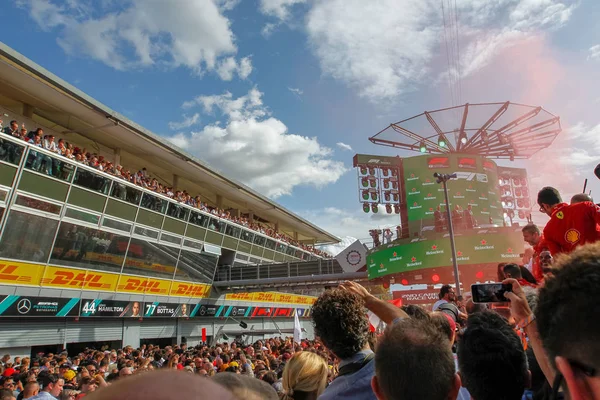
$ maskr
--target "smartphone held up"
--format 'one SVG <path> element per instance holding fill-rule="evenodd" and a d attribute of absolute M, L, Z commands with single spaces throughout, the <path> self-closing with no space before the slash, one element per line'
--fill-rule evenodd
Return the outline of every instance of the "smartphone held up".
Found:
<path fill-rule="evenodd" d="M 489 283 L 485 284 L 475 284 L 471 285 L 472 300 L 476 303 L 503 303 L 511 301 L 506 297 L 505 298 L 505 293 L 512 291 L 512 287 L 510 284 L 496 283 Z"/>

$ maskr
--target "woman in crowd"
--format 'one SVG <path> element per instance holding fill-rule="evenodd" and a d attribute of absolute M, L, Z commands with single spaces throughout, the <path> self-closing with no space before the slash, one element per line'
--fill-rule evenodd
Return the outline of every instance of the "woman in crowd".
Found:
<path fill-rule="evenodd" d="M 294 355 L 286 364 L 283 373 L 283 388 L 284 392 L 281 396 L 281 400 L 316 400 L 322 393 L 327 385 L 328 371 L 328 367 L 326 361 L 321 357 L 313 352 L 303 351 Z"/>

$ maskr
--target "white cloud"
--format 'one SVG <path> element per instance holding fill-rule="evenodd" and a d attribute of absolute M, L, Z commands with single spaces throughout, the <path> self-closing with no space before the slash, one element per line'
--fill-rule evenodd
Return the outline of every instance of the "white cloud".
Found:
<path fill-rule="evenodd" d="M 589 51 L 588 60 L 600 60 L 600 43 L 599 45 L 595 45 L 591 47 L 590 47 Z"/>
<path fill-rule="evenodd" d="M 262 102 L 262 93 L 254 87 L 246 95 L 235 98 L 228 92 L 221 95 L 200 96 L 183 104 L 186 109 L 201 107 L 203 111 L 223 120 L 206 126 L 200 131 L 193 132 L 189 135 L 177 134 L 171 141 L 189 150 L 222 171 L 272 198 L 290 194 L 295 186 L 308 185 L 319 188 L 337 181 L 347 170 L 343 163 L 331 159 L 332 150 L 319 144 L 316 137 L 311 138 L 291 133 L 283 122 L 271 116 L 269 111 Z"/>
<path fill-rule="evenodd" d="M 130 0 L 120 10 L 102 8 L 88 10 L 82 6 L 83 2 L 72 1 L 60 6 L 52 2 L 40 0 L 19 0 L 18 5 L 29 10 L 31 17 L 44 29 L 56 29 L 60 31 L 57 41 L 67 54 L 74 56 L 87 56 L 120 70 L 161 65 L 172 67 L 184 66 L 199 74 L 214 70 L 222 57 L 232 57 L 237 51 L 229 20 L 222 14 L 223 10 L 229 9 L 235 5 L 235 0 L 207 0 L 181 1 L 175 8 L 171 3 L 160 0 Z M 248 75 L 252 68 L 248 61 L 241 60 L 238 66 L 238 73 L 242 78 Z"/>
<path fill-rule="evenodd" d="M 340 148 L 344 150 L 352 151 L 352 147 L 349 145 L 342 142 L 339 142 L 335 144 Z"/>
<path fill-rule="evenodd" d="M 299 4 L 306 3 L 306 0 L 260 0 L 260 10 L 263 14 L 274 17 L 280 20 L 286 20 L 290 17 L 291 9 L 294 5 Z"/>
<path fill-rule="evenodd" d="M 270 37 L 270 36 L 274 31 L 278 24 L 272 23 L 268 23 L 266 24 L 265 24 L 261 31 L 262 36 L 263 36 L 266 38 Z"/>
<path fill-rule="evenodd" d="M 183 115 L 183 120 L 179 122 L 169 122 L 168 125 L 171 130 L 178 130 L 188 128 L 199 123 L 200 121 L 200 114 L 198 113 L 193 114 L 195 115 L 189 116 Z"/>
<path fill-rule="evenodd" d="M 236 7 L 239 4 L 241 0 L 217 0 L 217 4 L 221 9 L 225 11 L 229 11 Z"/>
<path fill-rule="evenodd" d="M 288 87 L 288 90 L 301 100 L 301 96 L 303 95 L 303 90 L 302 90 L 298 88 L 294 88 Z"/>
<path fill-rule="evenodd" d="M 220 77 L 224 81 L 231 81 L 236 73 L 241 79 L 245 79 L 249 76 L 252 71 L 252 65 L 250 57 L 245 57 L 241 59 L 239 64 L 234 57 L 229 57 L 222 60 L 217 68 L 216 72 Z"/>
<path fill-rule="evenodd" d="M 324 73 L 356 89 L 360 95 L 375 103 L 395 98 L 415 89 L 440 68 L 447 69 L 443 19 L 439 0 L 383 0 L 372 2 L 366 8 L 363 0 L 332 0 L 315 2 L 307 16 L 307 30 L 311 44 Z M 568 21 L 578 3 L 576 0 L 464 0 L 457 3 L 459 20 L 458 29 L 454 26 L 449 27 L 450 40 L 457 36 L 460 44 L 461 76 L 466 76 L 489 64 L 495 55 L 503 49 L 531 36 L 538 35 L 540 31 L 558 29 Z M 452 15 L 445 9 L 446 21 L 453 21 Z"/>

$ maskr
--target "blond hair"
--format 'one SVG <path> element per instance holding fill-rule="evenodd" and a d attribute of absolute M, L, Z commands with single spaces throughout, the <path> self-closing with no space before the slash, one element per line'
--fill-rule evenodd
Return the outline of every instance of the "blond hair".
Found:
<path fill-rule="evenodd" d="M 328 373 L 328 367 L 326 361 L 320 356 L 311 352 L 303 351 L 296 354 L 289 360 L 284 369 L 283 374 L 282 384 L 284 392 L 281 398 L 284 400 L 294 399 L 294 392 L 300 392 L 309 393 L 316 392 L 316 397 L 320 396 L 325 389 L 327 383 Z"/>

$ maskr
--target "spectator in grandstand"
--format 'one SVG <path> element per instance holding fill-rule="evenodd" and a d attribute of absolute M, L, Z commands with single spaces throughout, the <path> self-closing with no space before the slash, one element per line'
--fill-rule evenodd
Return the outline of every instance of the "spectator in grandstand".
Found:
<path fill-rule="evenodd" d="M 4 128 L 3 131 L 6 134 L 11 136 L 18 137 L 19 135 L 19 126 L 17 121 L 16 120 L 12 120 L 9 125 Z"/>
<path fill-rule="evenodd" d="M 276 391 L 272 386 L 261 380 L 238 374 L 227 372 L 216 374 L 213 378 L 209 379 L 222 386 L 232 393 L 235 399 L 242 400 L 278 400 L 279 398 Z"/>
<path fill-rule="evenodd" d="M 323 392 L 327 384 L 328 372 L 328 367 L 326 361 L 321 357 L 315 353 L 302 351 L 294 355 L 286 364 L 283 373 L 283 379 L 282 383 L 283 389 L 283 393 L 282 400 L 317 399 Z"/>
<path fill-rule="evenodd" d="M 545 248 L 543 237 L 538 227 L 534 224 L 528 224 L 522 228 L 522 232 L 523 238 L 525 242 L 532 246 L 533 252 L 531 259 L 531 271 L 534 277 L 537 281 L 541 281 L 543 278 L 543 274 L 542 269 L 540 263 L 539 255 Z"/>
<path fill-rule="evenodd" d="M 375 358 L 376 375 L 372 378 L 372 388 L 378 399 L 382 400 L 403 399 L 426 399 L 435 400 L 456 399 L 461 385 L 460 379 L 456 371 L 448 339 L 430 321 L 407 318 L 399 321 L 387 328 L 386 332 L 379 341 Z"/>
<path fill-rule="evenodd" d="M 63 389 L 64 383 L 64 379 L 55 374 L 45 372 L 41 372 L 38 376 L 38 380 L 42 387 L 40 392 L 36 396 L 32 397 L 32 400 L 53 400 L 57 398 L 61 393 Z"/>
<path fill-rule="evenodd" d="M 600 223 L 600 207 L 590 202 L 585 202 L 568 205 L 562 202 L 560 195 L 556 189 L 551 187 L 545 187 L 539 191 L 537 201 L 540 207 L 540 212 L 547 214 L 550 218 L 544 229 L 544 242 L 553 256 L 555 256 L 560 253 L 568 253 L 574 250 L 578 246 L 588 243 L 593 243 L 600 239 L 600 235 L 598 226 Z"/>
<path fill-rule="evenodd" d="M 463 386 L 466 387 L 474 400 L 520 400 L 530 384 L 530 375 L 528 370 L 526 356 L 520 338 L 504 318 L 494 312 L 485 311 L 470 316 L 461 339 L 458 343 L 458 360 Z"/>

